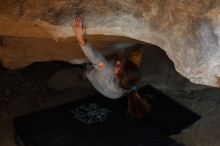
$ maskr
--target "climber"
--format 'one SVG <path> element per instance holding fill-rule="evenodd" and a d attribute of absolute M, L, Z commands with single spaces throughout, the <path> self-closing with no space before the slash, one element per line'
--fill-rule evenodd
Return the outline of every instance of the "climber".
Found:
<path fill-rule="evenodd" d="M 127 57 L 123 57 L 122 59 L 114 61 L 107 61 L 103 55 L 97 50 L 92 48 L 91 44 L 85 39 L 85 29 L 83 25 L 83 15 L 74 18 L 72 26 L 75 36 L 78 41 L 81 48 L 85 55 L 87 56 L 91 63 L 91 65 L 87 65 L 86 70 L 86 77 L 92 84 L 95 88 L 99 92 L 106 97 L 113 99 L 119 98 L 128 93 L 128 112 L 132 117 L 136 117 L 140 118 L 144 116 L 148 112 L 150 111 L 150 106 L 146 100 L 138 94 L 136 85 L 141 77 L 139 66 L 141 59 L 141 48 L 136 48 L 136 50 Z"/>

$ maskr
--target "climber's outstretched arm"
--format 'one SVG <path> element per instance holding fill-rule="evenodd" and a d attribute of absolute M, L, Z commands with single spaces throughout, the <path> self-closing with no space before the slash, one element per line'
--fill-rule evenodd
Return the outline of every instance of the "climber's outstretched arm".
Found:
<path fill-rule="evenodd" d="M 86 41 L 85 36 L 85 29 L 83 25 L 83 17 L 82 15 L 78 17 L 76 17 L 73 21 L 73 25 L 72 23 L 73 30 L 78 41 L 84 53 L 92 63 L 96 69 L 102 69 L 106 67 L 107 62 L 104 56 L 97 50 L 92 48 L 91 44 Z"/>

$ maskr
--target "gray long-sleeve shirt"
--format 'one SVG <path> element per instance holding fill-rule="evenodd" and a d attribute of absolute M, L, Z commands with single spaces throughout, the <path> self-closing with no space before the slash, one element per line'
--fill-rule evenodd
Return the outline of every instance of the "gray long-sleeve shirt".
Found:
<path fill-rule="evenodd" d="M 85 45 L 81 46 L 82 49 L 85 54 L 91 62 L 93 64 L 93 68 L 91 68 L 87 71 L 86 75 L 88 79 L 93 85 L 96 89 L 98 91 L 103 95 L 109 98 L 116 99 L 120 97 L 125 93 L 126 93 L 126 90 L 122 89 L 119 84 L 118 80 L 115 78 L 114 67 L 114 62 L 112 61 L 107 61 L 103 55 L 97 50 L 92 48 L 91 44 L 87 42 Z M 100 62 L 102 64 L 104 64 L 104 66 L 100 66 Z"/>

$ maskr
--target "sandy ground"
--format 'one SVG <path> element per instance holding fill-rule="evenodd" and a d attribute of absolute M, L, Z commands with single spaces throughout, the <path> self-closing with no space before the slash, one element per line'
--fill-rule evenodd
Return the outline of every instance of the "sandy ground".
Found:
<path fill-rule="evenodd" d="M 198 121 L 190 127 L 189 128 L 184 130 L 178 135 L 173 136 L 174 139 L 183 143 L 188 146 L 219 146 L 220 144 L 220 91 L 219 89 L 211 88 L 195 91 L 191 93 L 180 93 L 173 91 L 166 91 L 166 94 L 173 98 L 175 100 L 182 104 L 186 107 L 197 113 L 202 116 L 202 119 Z"/>
<path fill-rule="evenodd" d="M 50 107 L 78 99 L 93 94 L 98 94 L 89 83 L 78 78 L 75 78 L 77 83 L 81 84 L 76 84 L 70 88 L 63 91 L 57 91 L 53 90 L 46 85 L 46 83 L 51 76 L 56 72 L 63 69 L 68 68 L 76 69 L 77 67 L 61 62 L 50 62 L 46 63 L 36 63 L 26 68 L 15 71 L 10 71 L 0 66 L 0 146 L 15 146 L 14 139 L 13 121 L 16 116 Z M 188 146 L 219 146 L 220 144 L 220 89 L 206 87 L 204 88 L 191 91 L 186 90 L 168 89 L 163 88 L 163 93 L 170 95 L 173 99 L 202 116 L 202 119 L 197 122 L 187 129 L 183 130 L 181 134 L 172 136 L 174 139 Z M 187 84 L 190 88 L 192 84 L 188 83 Z"/>

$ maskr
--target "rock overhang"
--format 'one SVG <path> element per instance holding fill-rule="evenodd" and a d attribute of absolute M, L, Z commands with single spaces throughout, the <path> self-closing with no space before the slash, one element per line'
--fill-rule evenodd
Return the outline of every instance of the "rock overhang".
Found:
<path fill-rule="evenodd" d="M 219 27 L 220 19 L 220 2 L 213 0 L 187 1 L 169 0 L 139 0 L 112 0 L 79 1 L 73 0 L 50 0 L 46 1 L 40 0 L 36 0 L 16 1 L 10 0 L 1 5 L 0 22 L 0 34 L 3 38 L 3 45 L 0 51 L 0 58 L 4 65 L 15 69 L 20 59 L 8 61 L 7 58 L 20 58 L 27 58 L 20 61 L 29 61 L 29 64 L 35 61 L 41 61 L 58 60 L 69 61 L 70 58 L 77 59 L 84 57 L 78 46 L 73 44 L 74 52 L 69 52 L 71 44 L 70 38 L 74 36 L 71 26 L 72 20 L 76 15 L 83 14 L 85 17 L 85 25 L 87 28 L 87 35 L 91 36 L 99 34 L 132 38 L 136 40 L 157 45 L 165 51 L 170 59 L 174 62 L 176 70 L 181 74 L 195 83 L 219 87 L 218 81 L 220 74 L 220 54 L 219 50 L 220 26 Z M 53 49 L 36 45 L 43 42 L 46 44 L 54 44 L 59 46 L 55 49 Z M 9 42 L 13 43 L 13 39 L 20 42 L 21 48 L 9 44 Z M 37 53 L 40 49 L 44 53 L 49 53 L 43 58 L 41 58 L 42 54 Z M 67 46 L 66 51 L 62 52 L 58 48 L 62 47 L 62 45 Z M 21 42 L 29 40 L 29 46 L 24 46 Z M 32 45 L 35 53 L 26 53 L 31 50 Z M 3 47 L 7 42 L 10 47 Z M 30 42 L 34 42 L 35 39 L 40 42 L 35 41 L 31 46 Z M 12 63 L 13 67 L 8 64 Z M 106 36 L 106 40 L 110 39 Z"/>

